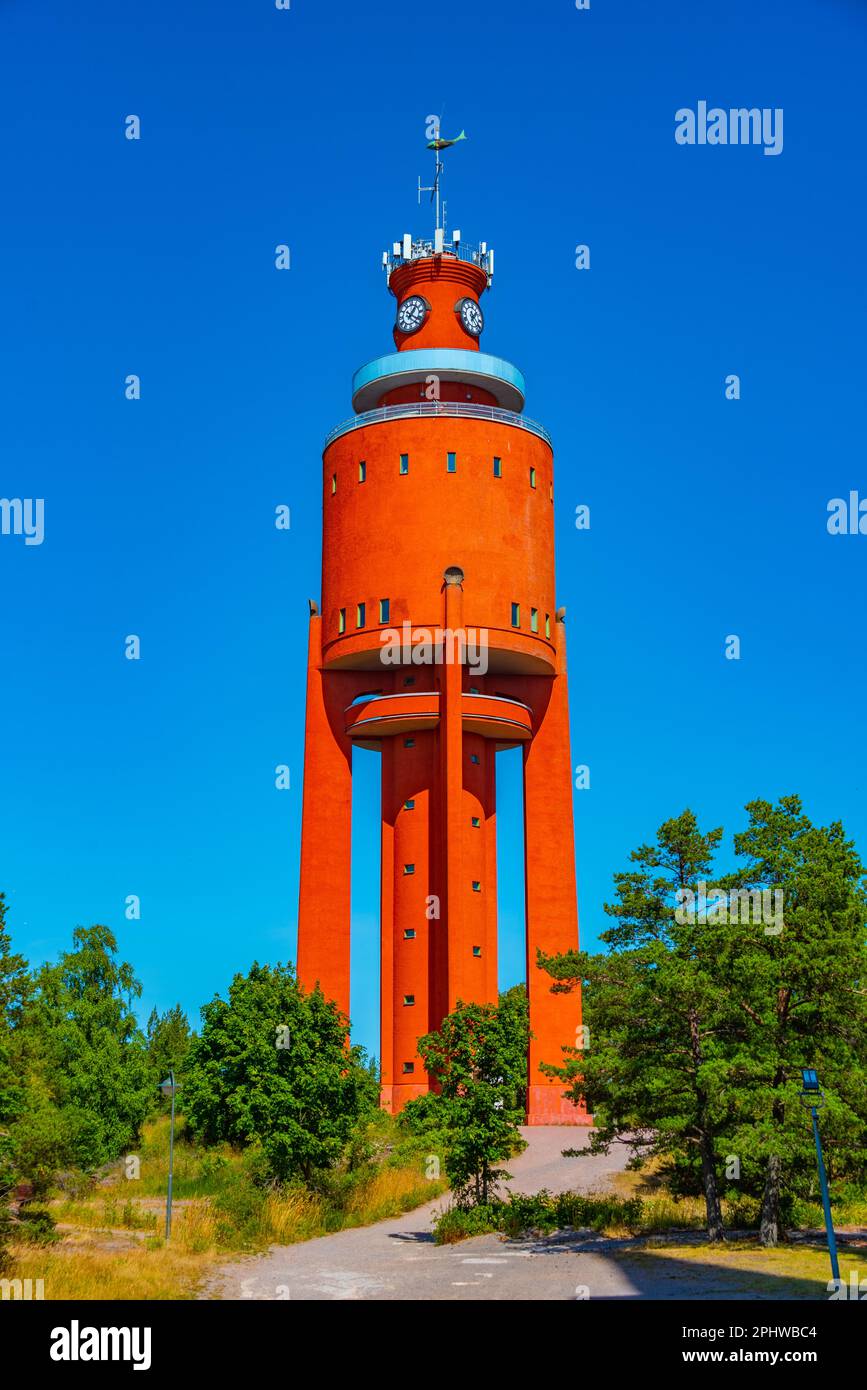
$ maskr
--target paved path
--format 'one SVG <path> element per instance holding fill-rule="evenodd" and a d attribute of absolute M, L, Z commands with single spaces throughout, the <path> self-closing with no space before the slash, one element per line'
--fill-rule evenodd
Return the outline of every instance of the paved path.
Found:
<path fill-rule="evenodd" d="M 223 1265 L 210 1280 L 202 1296 L 233 1299 L 290 1300 L 541 1299 L 576 1298 L 578 1256 L 569 1249 L 555 1249 L 550 1242 L 516 1241 L 504 1242 L 497 1236 L 484 1236 L 452 1246 L 436 1247 L 433 1243 L 431 1220 L 434 1212 L 449 1203 L 445 1196 L 401 1217 L 288 1246 L 271 1248 L 267 1254 Z M 522 1131 L 529 1148 L 506 1165 L 512 1176 L 511 1189 L 530 1194 L 546 1188 L 550 1191 L 601 1191 L 609 1189 L 611 1175 L 626 1166 L 626 1146 L 615 1145 L 608 1157 L 562 1158 L 563 1147 L 587 1148 L 589 1132 L 563 1127 L 532 1127 Z M 592 1253 L 582 1258 L 593 1273 L 594 1292 L 636 1293 L 614 1266 Z"/>
<path fill-rule="evenodd" d="M 769 1267 L 737 1268 L 723 1255 L 698 1251 L 686 1264 L 667 1249 L 650 1250 L 643 1241 L 599 1237 L 588 1231 L 560 1232 L 549 1238 L 508 1240 L 490 1234 L 440 1248 L 433 1244 L 431 1217 L 449 1199 L 445 1196 L 404 1216 L 289 1246 L 273 1247 L 266 1253 L 219 1267 L 201 1294 L 202 1298 L 267 1300 L 504 1301 L 631 1299 L 679 1299 L 763 1301 L 791 1298 L 813 1300 L 827 1298 L 824 1276 L 792 1279 Z M 562 1158 L 563 1147 L 587 1148 L 588 1131 L 541 1127 L 523 1130 L 529 1148 L 508 1164 L 515 1192 L 610 1190 L 612 1174 L 625 1168 L 625 1146 L 615 1145 L 608 1157 Z M 684 1235 L 666 1241 L 703 1245 L 703 1235 Z"/>

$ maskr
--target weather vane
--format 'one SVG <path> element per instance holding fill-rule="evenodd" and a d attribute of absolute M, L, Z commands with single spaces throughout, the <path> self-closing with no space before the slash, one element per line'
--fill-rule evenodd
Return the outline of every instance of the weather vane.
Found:
<path fill-rule="evenodd" d="M 420 205 L 422 192 L 428 192 L 432 195 L 430 201 L 436 200 L 436 232 L 444 231 L 445 204 L 441 200 L 440 183 L 444 166 L 441 156 L 446 149 L 468 138 L 463 129 L 458 136 L 451 139 L 441 137 L 438 123 L 436 129 L 436 135 L 427 144 L 427 148 L 435 153 L 435 176 L 433 186 L 422 186 L 419 175 L 418 184 L 418 200 Z"/>

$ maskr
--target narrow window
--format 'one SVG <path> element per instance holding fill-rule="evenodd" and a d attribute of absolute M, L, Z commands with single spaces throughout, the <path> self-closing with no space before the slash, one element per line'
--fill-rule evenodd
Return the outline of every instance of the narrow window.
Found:
<path fill-rule="evenodd" d="M 513 627 L 520 627 L 520 604 L 515 602 L 511 603 L 511 623 Z"/>
<path fill-rule="evenodd" d="M 530 626 L 532 632 L 537 633 L 538 631 L 538 610 L 535 608 L 531 608 L 530 615 Z"/>
<path fill-rule="evenodd" d="M 358 467 L 358 479 L 359 483 L 363 483 L 366 479 L 366 461 L 360 461 Z"/>
<path fill-rule="evenodd" d="M 404 939 L 411 940 L 416 938 L 416 929 L 404 929 Z"/>
<path fill-rule="evenodd" d="M 553 501 L 553 483 L 549 483 L 549 501 Z"/>
<path fill-rule="evenodd" d="M 415 996 L 411 994 L 407 994 L 403 996 L 403 1002 L 404 1006 L 413 1006 L 415 1003 Z"/>
<path fill-rule="evenodd" d="M 357 628 L 364 628 L 366 623 L 366 607 L 365 603 L 359 603 L 357 606 Z"/>
<path fill-rule="evenodd" d="M 473 828 L 480 828 L 481 823 L 480 821 L 480 817 L 476 816 L 471 816 L 471 823 Z"/>
<path fill-rule="evenodd" d="M 404 679 L 404 686 L 411 686 L 415 684 L 415 676 L 411 676 Z"/>
<path fill-rule="evenodd" d="M 399 471 L 400 475 L 406 475 L 409 471 L 409 458 L 408 454 L 400 454 Z"/>
<path fill-rule="evenodd" d="M 404 876 L 410 876 L 414 875 L 415 871 L 415 863 L 404 863 Z"/>
<path fill-rule="evenodd" d="M 333 496 L 336 493 L 337 487 L 337 475 L 335 472 L 331 477 L 331 492 Z"/>
<path fill-rule="evenodd" d="M 475 945 L 472 949 L 472 953 L 474 957 L 480 958 L 482 955 L 482 950 L 481 946 Z"/>
<path fill-rule="evenodd" d="M 346 629 L 346 609 L 342 607 L 339 611 L 339 619 L 338 624 L 339 630 L 339 634 L 345 633 Z"/>
<path fill-rule="evenodd" d="M 479 765 L 480 761 L 478 755 L 472 753 L 470 757 L 471 764 Z"/>
<path fill-rule="evenodd" d="M 545 634 L 546 638 L 550 639 L 551 634 L 550 625 L 550 615 L 546 613 L 545 618 Z"/>
<path fill-rule="evenodd" d="M 456 453 L 450 451 L 447 455 L 447 471 L 450 473 L 456 473 Z"/>
<path fill-rule="evenodd" d="M 495 478 L 502 478 L 502 465 L 501 458 L 497 457 L 493 457 L 493 474 Z"/>
<path fill-rule="evenodd" d="M 415 747 L 415 738 L 406 738 L 404 741 L 404 748 L 411 748 Z"/>
<path fill-rule="evenodd" d="M 477 893 L 481 892 L 481 881 L 472 881 L 472 888 L 473 892 Z"/>
<path fill-rule="evenodd" d="M 530 482 L 531 488 L 536 488 L 536 468 L 531 466 L 529 470 Z"/>
<path fill-rule="evenodd" d="M 415 808 L 415 799 L 407 799 L 404 803 L 404 810 L 411 810 Z"/>
<path fill-rule="evenodd" d="M 402 1066 L 402 1070 L 404 1074 L 414 1073 L 414 1062 L 403 1062 Z"/>
<path fill-rule="evenodd" d="M 379 622 L 386 625 L 389 621 L 390 613 L 390 600 L 386 598 L 379 601 Z"/>

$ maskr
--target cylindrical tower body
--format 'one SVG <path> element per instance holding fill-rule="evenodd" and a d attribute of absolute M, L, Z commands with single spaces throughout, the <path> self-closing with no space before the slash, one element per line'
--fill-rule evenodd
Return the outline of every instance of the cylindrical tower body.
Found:
<path fill-rule="evenodd" d="M 521 743 L 525 762 L 525 860 L 529 999 L 532 1031 L 528 1081 L 529 1123 L 580 1123 L 587 1120 L 539 1070 L 539 1062 L 560 1062 L 562 1046 L 574 1046 L 581 1012 L 578 995 L 553 995 L 535 953 L 578 947 L 563 626 L 555 617 L 552 448 L 544 429 L 523 417 L 523 378 L 512 365 L 479 350 L 480 296 L 490 281 L 486 257 L 416 245 L 389 274 L 398 305 L 394 351 L 357 371 L 352 396 L 357 416 L 331 433 L 323 453 L 323 553 L 321 614 L 312 617 L 299 926 L 299 977 L 348 1006 L 349 916 L 349 788 L 353 745 L 376 749 L 382 758 L 381 1017 L 382 1104 L 393 1110 L 430 1088 L 416 1042 L 460 1002 L 497 1002 L 496 753 Z"/>

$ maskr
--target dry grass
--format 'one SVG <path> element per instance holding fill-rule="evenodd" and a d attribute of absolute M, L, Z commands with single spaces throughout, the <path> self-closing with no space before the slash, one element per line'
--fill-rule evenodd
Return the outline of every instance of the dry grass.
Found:
<path fill-rule="evenodd" d="M 828 1296 L 827 1285 L 831 1278 L 828 1250 L 800 1244 L 767 1249 L 751 1242 L 734 1242 L 722 1244 L 680 1245 L 661 1242 L 640 1251 L 630 1250 L 627 1256 L 628 1260 L 675 1261 L 685 1266 L 685 1277 L 690 1266 L 710 1267 L 720 1271 L 737 1271 L 755 1276 L 750 1283 L 757 1293 L 772 1291 L 775 1298 L 791 1297 L 806 1294 L 808 1285 L 812 1287 L 812 1296 Z M 851 1272 L 867 1275 L 864 1257 L 854 1253 L 840 1252 L 839 1259 L 841 1277 L 847 1281 Z M 792 1281 L 788 1290 L 779 1281 Z"/>
<path fill-rule="evenodd" d="M 192 1254 L 178 1243 L 155 1250 L 140 1242 L 126 1250 L 102 1242 L 96 1234 L 46 1248 L 12 1246 L 13 1265 L 5 1277 L 43 1279 L 45 1300 L 175 1300 L 195 1297 L 195 1287 L 213 1262 L 208 1256 Z"/>
<path fill-rule="evenodd" d="M 402 1214 L 428 1202 L 447 1190 L 447 1183 L 443 1180 L 426 1180 L 415 1167 L 386 1167 L 380 1169 L 372 1180 L 351 1197 L 346 1207 L 346 1224 L 352 1226 L 368 1224 Z"/>

